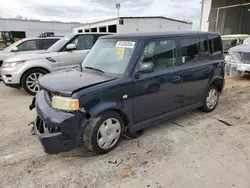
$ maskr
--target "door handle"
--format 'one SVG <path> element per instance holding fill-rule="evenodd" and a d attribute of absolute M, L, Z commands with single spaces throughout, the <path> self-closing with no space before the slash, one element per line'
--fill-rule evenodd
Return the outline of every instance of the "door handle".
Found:
<path fill-rule="evenodd" d="M 181 77 L 179 76 L 174 76 L 172 79 L 173 82 L 176 82 L 181 80 Z"/>

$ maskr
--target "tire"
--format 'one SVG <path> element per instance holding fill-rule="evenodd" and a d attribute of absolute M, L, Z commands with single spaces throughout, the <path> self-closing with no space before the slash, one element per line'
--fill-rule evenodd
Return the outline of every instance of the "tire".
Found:
<path fill-rule="evenodd" d="M 116 147 L 121 137 L 122 131 L 123 133 L 124 122 L 121 116 L 117 113 L 113 111 L 109 111 L 104 113 L 96 118 L 90 118 L 90 120 L 85 129 L 83 133 L 83 141 L 85 146 L 91 151 L 97 154 L 103 154 L 107 153 L 112 150 Z M 114 123 L 116 120 L 118 124 Z M 112 123 L 110 125 L 110 119 Z M 113 137 L 110 139 L 108 138 Z M 111 134 L 108 133 L 111 132 Z"/>
<path fill-rule="evenodd" d="M 37 84 L 37 81 L 39 77 L 44 75 L 48 73 L 46 70 L 39 68 L 34 68 L 29 70 L 24 73 L 21 79 L 21 86 L 25 91 L 27 93 L 31 95 L 35 95 L 39 90 L 39 88 Z M 30 86 L 26 83 L 28 82 L 32 83 L 30 82 L 34 81 L 34 90 L 32 90 L 31 86 Z M 32 77 L 33 79 L 33 80 L 31 79 Z M 34 76 L 37 75 L 36 77 Z M 41 76 L 38 76 L 39 75 Z"/>
<path fill-rule="evenodd" d="M 134 133 L 124 132 L 123 134 L 126 138 L 130 139 L 134 139 L 138 138 L 144 134 L 144 130 L 139 130 L 141 131 L 138 131 Z"/>
<path fill-rule="evenodd" d="M 211 85 L 208 90 L 205 96 L 206 96 L 204 100 L 203 106 L 201 108 L 202 111 L 207 112 L 212 112 L 216 107 L 218 103 L 219 99 L 219 93 L 218 89 L 215 85 Z M 213 101 L 209 103 L 208 100 L 210 92 L 212 92 L 211 95 L 214 92 L 216 92 L 216 97 L 217 95 L 216 99 L 215 97 L 211 100 L 209 101 Z"/>

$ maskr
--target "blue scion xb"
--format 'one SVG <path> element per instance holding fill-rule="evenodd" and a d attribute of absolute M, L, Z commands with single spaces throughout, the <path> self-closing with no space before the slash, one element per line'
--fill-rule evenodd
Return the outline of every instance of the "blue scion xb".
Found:
<path fill-rule="evenodd" d="M 98 154 L 109 152 L 116 147 L 122 135 L 133 138 L 140 136 L 145 128 L 160 122 L 180 115 L 186 112 L 199 108 L 206 112 L 212 112 L 216 107 L 224 85 L 224 63 L 221 38 L 217 33 L 203 32 L 165 32 L 163 33 L 146 33 L 111 35 L 99 38 L 95 45 L 82 63 L 81 68 L 51 73 L 40 78 L 38 82 L 41 90 L 36 96 L 33 102 L 37 112 L 37 116 L 34 129 L 45 151 L 50 154 L 68 151 L 73 149 L 83 142 L 87 148 Z"/>

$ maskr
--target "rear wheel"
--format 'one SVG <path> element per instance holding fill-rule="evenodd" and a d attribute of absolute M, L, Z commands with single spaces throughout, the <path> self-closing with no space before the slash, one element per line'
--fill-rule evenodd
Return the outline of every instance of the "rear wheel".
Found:
<path fill-rule="evenodd" d="M 38 78 L 48 73 L 48 72 L 42 69 L 38 68 L 36 68 L 26 71 L 22 77 L 21 82 L 21 86 L 27 93 L 31 95 L 35 95 L 40 89 L 38 85 Z"/>
<path fill-rule="evenodd" d="M 123 120 L 119 114 L 115 112 L 112 111 L 104 113 L 96 118 L 91 118 L 87 126 L 84 131 L 83 135 L 83 139 L 84 143 L 87 148 L 95 153 L 100 154 L 106 153 L 114 149 L 117 145 L 120 139 L 122 132 L 124 123 Z"/>
<path fill-rule="evenodd" d="M 204 103 L 201 109 L 202 110 L 205 112 L 209 112 L 213 111 L 216 107 L 218 103 L 219 97 L 219 93 L 218 89 L 215 85 L 211 85 L 208 90 L 207 93 Z"/>

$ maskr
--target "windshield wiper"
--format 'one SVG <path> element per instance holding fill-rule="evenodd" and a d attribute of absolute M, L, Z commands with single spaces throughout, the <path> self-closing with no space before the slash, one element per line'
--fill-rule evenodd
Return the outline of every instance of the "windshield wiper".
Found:
<path fill-rule="evenodd" d="M 87 66 L 84 68 L 89 69 L 103 73 L 105 72 L 101 70 L 93 67 L 89 67 Z"/>

